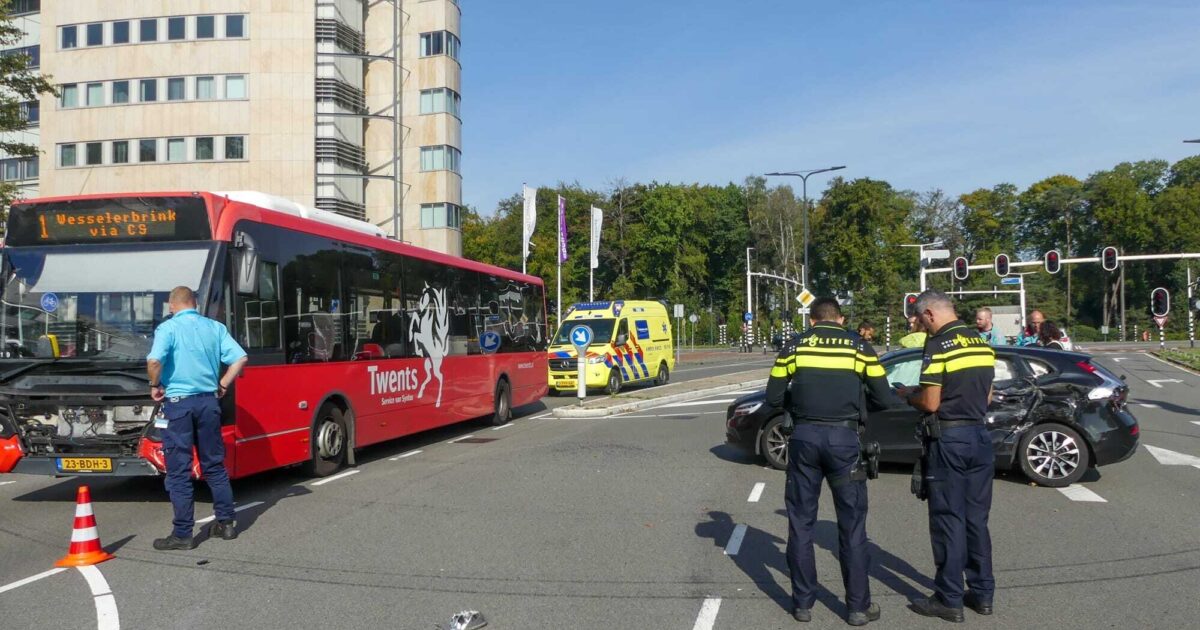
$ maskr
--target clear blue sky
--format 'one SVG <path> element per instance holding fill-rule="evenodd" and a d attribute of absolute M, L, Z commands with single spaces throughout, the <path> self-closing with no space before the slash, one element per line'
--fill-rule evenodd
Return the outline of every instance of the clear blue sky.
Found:
<path fill-rule="evenodd" d="M 958 2 L 755 0 L 463 0 L 464 201 L 490 215 L 499 200 L 520 191 L 521 184 L 554 185 L 561 180 L 599 189 L 618 176 L 634 181 L 725 183 L 765 172 L 847 164 L 846 177 L 876 177 L 908 190 L 940 188 L 954 194 L 1006 181 L 1022 186 L 1060 172 L 1082 177 L 1122 161 L 1157 158 L 1173 161 L 1200 151 L 1182 140 L 1200 137 L 1200 4 L 1196 0 L 1130 1 L 963 0 Z M 824 183 L 813 179 L 809 193 L 819 195 Z"/>

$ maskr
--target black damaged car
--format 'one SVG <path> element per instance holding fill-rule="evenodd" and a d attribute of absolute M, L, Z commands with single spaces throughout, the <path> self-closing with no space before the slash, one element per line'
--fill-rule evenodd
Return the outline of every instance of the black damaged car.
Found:
<path fill-rule="evenodd" d="M 1137 421 L 1127 408 L 1128 385 L 1105 368 L 1092 362 L 1090 355 L 1032 347 L 998 347 L 993 396 L 986 422 L 992 433 L 997 470 L 1018 469 L 1031 480 L 1043 486 L 1064 487 L 1079 480 L 1089 468 L 1116 463 L 1127 459 L 1137 450 L 1139 428 Z M 785 470 L 787 461 L 786 439 L 781 432 L 782 413 L 765 406 L 765 391 L 740 397 L 727 408 L 726 441 L 763 457 L 773 467 Z M 880 462 L 914 463 L 920 455 L 920 445 L 915 435 L 920 413 L 906 405 L 869 413 L 865 440 L 879 442 L 881 449 Z M 918 385 L 921 357 L 921 349 L 902 349 L 880 357 L 890 383 L 914 387 Z"/>

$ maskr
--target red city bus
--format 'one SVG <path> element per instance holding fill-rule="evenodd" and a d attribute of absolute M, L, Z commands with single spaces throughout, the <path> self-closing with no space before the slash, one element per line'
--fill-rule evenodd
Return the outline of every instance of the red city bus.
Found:
<path fill-rule="evenodd" d="M 312 475 L 325 476 L 354 461 L 357 448 L 485 415 L 498 424 L 510 420 L 512 407 L 533 403 L 547 394 L 546 307 L 541 279 L 396 242 L 373 225 L 256 192 L 100 195 L 38 199 L 16 203 L 10 210 L 2 257 L 3 287 L 0 325 L 5 341 L 0 356 L 0 472 L 58 475 L 157 475 L 165 466 L 144 368 L 155 328 L 168 316 L 168 293 L 176 285 L 196 289 L 202 314 L 224 323 L 250 356 L 249 364 L 222 402 L 227 468 L 232 478 L 302 463 Z"/>

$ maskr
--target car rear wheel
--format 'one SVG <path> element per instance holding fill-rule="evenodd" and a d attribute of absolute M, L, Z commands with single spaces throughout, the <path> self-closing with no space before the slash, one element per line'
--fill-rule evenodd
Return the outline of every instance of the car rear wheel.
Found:
<path fill-rule="evenodd" d="M 620 375 L 614 367 L 610 372 L 604 392 L 609 395 L 616 395 L 621 390 L 621 379 Z"/>
<path fill-rule="evenodd" d="M 1019 463 L 1022 471 L 1030 480 L 1047 487 L 1065 487 L 1079 480 L 1085 474 L 1090 462 L 1090 454 L 1086 443 L 1074 429 L 1064 425 L 1049 423 L 1035 426 L 1022 438 L 1019 449 Z"/>
<path fill-rule="evenodd" d="M 767 421 L 760 434 L 760 452 L 766 460 L 769 465 L 778 470 L 786 470 L 788 461 L 788 436 L 784 435 L 781 428 L 785 417 L 781 413 Z"/>

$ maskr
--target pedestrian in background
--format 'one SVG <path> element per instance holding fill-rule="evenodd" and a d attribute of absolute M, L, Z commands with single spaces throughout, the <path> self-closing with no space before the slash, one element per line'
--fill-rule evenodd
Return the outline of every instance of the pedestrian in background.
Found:
<path fill-rule="evenodd" d="M 916 348 L 923 347 L 927 338 L 927 334 L 916 315 L 908 318 L 909 333 L 899 340 L 899 346 L 906 348 Z"/>
<path fill-rule="evenodd" d="M 874 344 L 875 340 L 875 327 L 871 323 L 864 321 L 857 327 L 857 332 L 860 337 L 869 344 Z"/>
<path fill-rule="evenodd" d="M 1003 346 L 1007 345 L 1007 341 L 1004 336 L 1000 334 L 994 329 L 993 320 L 993 312 L 989 307 L 984 307 L 977 310 L 975 314 L 975 321 L 976 329 L 979 334 L 989 345 L 996 346 Z"/>
<path fill-rule="evenodd" d="M 198 314 L 195 294 L 188 287 L 177 287 L 170 292 L 169 305 L 172 317 L 160 324 L 155 332 L 147 366 L 152 398 L 161 403 L 166 425 L 161 430 L 167 470 L 165 484 L 173 506 L 173 531 L 168 537 L 154 540 L 153 547 L 159 550 L 184 550 L 193 548 L 194 507 L 192 474 L 193 446 L 197 453 L 202 474 L 211 491 L 216 519 L 210 529 L 210 537 L 232 540 L 237 536 L 232 490 L 224 464 L 225 450 L 221 432 L 221 412 L 218 399 L 224 395 L 247 361 L 246 353 L 229 334 L 225 325 Z M 222 378 L 219 372 L 222 364 L 229 366 Z"/>
<path fill-rule="evenodd" d="M 991 541 L 988 527 L 995 462 L 991 436 L 985 424 L 994 376 L 995 350 L 973 329 L 957 319 L 952 299 L 940 291 L 926 291 L 917 298 L 916 311 L 926 329 L 932 331 L 924 349 L 921 388 L 913 392 L 900 391 L 912 406 L 937 418 L 928 417 L 926 435 L 929 527 L 936 570 L 933 595 L 913 601 L 911 607 L 917 614 L 962 622 L 964 604 L 982 615 L 992 615 L 994 590 Z M 964 573 L 969 591 L 963 591 Z"/>
<path fill-rule="evenodd" d="M 866 481 L 852 478 L 853 471 L 862 464 L 859 426 L 864 415 L 864 384 L 871 403 L 883 409 L 897 402 L 888 385 L 885 371 L 871 346 L 845 328 L 845 321 L 835 298 L 820 298 L 811 305 L 811 328 L 787 343 L 772 368 L 766 390 L 767 404 L 780 409 L 789 400 L 787 411 L 794 426 L 788 445 L 788 463 L 785 499 L 789 525 L 787 556 L 792 585 L 792 615 L 798 621 L 809 622 L 818 587 L 813 550 L 813 530 L 817 515 L 822 480 L 827 480 L 833 498 L 838 524 L 838 555 L 846 593 L 847 623 L 858 627 L 880 618 L 880 608 L 871 601 L 868 578 L 869 562 L 866 531 L 867 499 Z"/>
<path fill-rule="evenodd" d="M 1029 313 L 1028 321 L 1018 336 L 1017 346 L 1033 346 L 1039 344 L 1040 329 L 1045 320 L 1043 313 L 1037 309 Z"/>
<path fill-rule="evenodd" d="M 1065 350 L 1067 349 L 1063 341 L 1063 335 L 1054 323 L 1048 321 L 1041 324 L 1039 331 L 1039 345 L 1050 349 Z"/>

